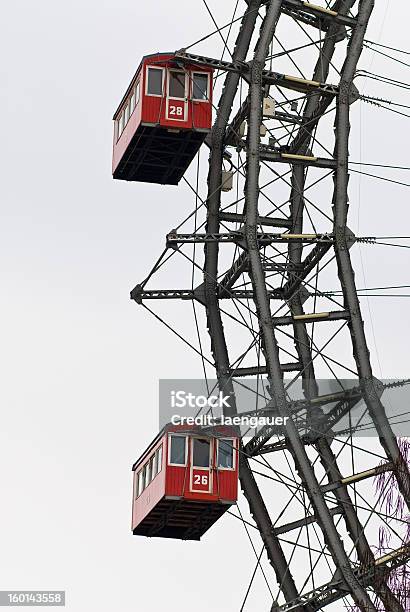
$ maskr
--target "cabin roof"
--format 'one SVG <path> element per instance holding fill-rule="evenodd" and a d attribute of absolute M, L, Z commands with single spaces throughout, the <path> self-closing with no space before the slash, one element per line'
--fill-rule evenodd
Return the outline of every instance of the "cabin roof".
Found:
<path fill-rule="evenodd" d="M 135 81 L 140 71 L 142 66 L 148 59 L 157 57 L 159 59 L 162 57 L 171 57 L 175 55 L 175 52 L 170 52 L 162 53 L 158 52 L 156 53 L 150 54 L 143 56 L 143 57 L 137 69 L 134 74 L 126 91 L 117 109 L 114 114 L 113 119 L 114 120 L 116 119 L 125 101 L 128 96 Z"/>
<path fill-rule="evenodd" d="M 132 470 L 135 470 L 137 466 L 141 464 L 146 457 L 152 450 L 159 440 L 165 436 L 168 432 L 177 433 L 179 432 L 184 434 L 189 435 L 189 433 L 194 433 L 195 428 L 191 426 L 177 425 L 172 425 L 172 423 L 167 423 L 159 432 L 154 438 L 146 449 L 133 464 Z"/>
<path fill-rule="evenodd" d="M 133 464 L 132 468 L 133 472 L 139 464 L 140 465 L 146 456 L 150 453 L 152 449 L 159 440 L 164 436 L 166 429 L 169 426 L 167 425 L 166 424 L 154 438 L 146 449 Z"/>

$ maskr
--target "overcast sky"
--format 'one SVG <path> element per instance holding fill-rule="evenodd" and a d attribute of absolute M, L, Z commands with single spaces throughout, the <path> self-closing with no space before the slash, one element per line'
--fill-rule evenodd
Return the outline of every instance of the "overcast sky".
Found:
<path fill-rule="evenodd" d="M 193 207 L 189 190 L 113 182 L 111 177 L 112 115 L 144 53 L 181 48 L 214 29 L 201 0 L 143 2 L 127 0 L 24 1 L 3 3 L 0 54 L 2 145 L 1 150 L 2 264 L 1 401 L 0 456 L 1 460 L 0 549 L 0 589 L 66 589 L 68 609 L 76 612 L 187 611 L 238 610 L 255 561 L 243 527 L 227 516 L 198 544 L 135 538 L 130 535 L 131 464 L 157 432 L 157 378 L 200 376 L 199 363 L 167 331 L 129 300 L 129 290 L 142 279 L 163 247 L 165 234 Z M 408 165 L 407 120 L 363 105 L 356 112 L 351 154 L 362 161 Z M 374 299 L 370 305 L 380 364 L 375 360 L 377 376 L 407 377 L 409 331 L 407 300 Z M 409 215 L 407 189 L 362 179 L 360 189 L 360 229 L 363 234 L 408 234 Z M 380 251 L 381 247 L 362 249 L 367 286 L 409 284 L 409 258 L 404 250 Z M 368 38 L 406 49 L 410 9 L 406 3 L 378 0 Z M 401 69 L 366 51 L 361 67 L 406 80 Z M 235 3 L 209 0 L 220 24 L 227 21 Z M 352 216 L 357 224 L 358 181 L 352 182 Z M 364 306 L 371 348 L 374 344 L 366 302 Z M 372 83 L 365 86 L 375 96 L 380 90 Z M 255 601 L 266 607 L 266 591 Z M 358 284 L 364 282 L 362 268 L 358 269 Z M 406 173 L 393 175 L 406 181 Z"/>

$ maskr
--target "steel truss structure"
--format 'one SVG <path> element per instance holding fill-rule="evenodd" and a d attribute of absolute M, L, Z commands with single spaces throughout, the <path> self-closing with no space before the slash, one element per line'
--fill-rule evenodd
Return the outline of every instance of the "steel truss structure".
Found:
<path fill-rule="evenodd" d="M 237 414 L 234 381 L 247 376 L 267 376 L 270 392 L 269 410 L 288 418 L 281 437 L 274 441 L 268 427 L 263 429 L 241 448 L 240 471 L 241 487 L 279 586 L 270 611 L 314 612 L 343 599 L 360 611 L 404 612 L 404 607 L 389 585 L 389 575 L 410 558 L 410 547 L 404 544 L 380 556 L 374 547 L 375 537 L 358 512 L 364 501 L 351 487 L 373 479 L 382 472 L 389 472 L 408 508 L 410 500 L 410 479 L 408 467 L 390 425 L 381 398 L 384 388 L 373 374 L 351 259 L 355 238 L 348 226 L 349 139 L 351 106 L 359 97 L 353 82 L 375 0 L 336 0 L 330 9 L 298 0 L 248 0 L 230 62 L 181 51 L 176 55 L 182 67 L 185 63 L 212 66 L 226 75 L 213 129 L 207 142 L 210 151 L 205 230 L 182 234 L 174 230 L 167 235 L 167 248 L 179 253 L 184 245 L 204 246 L 203 282 L 194 289 L 148 289 L 145 282 L 136 286 L 131 295 L 138 304 L 153 299 L 190 300 L 204 307 L 219 387 L 232 397 L 227 415 Z M 279 451 L 285 453 L 294 468 L 294 493 L 304 493 L 304 514 L 298 519 L 276 527 L 251 462 Z M 331 429 L 360 401 L 364 400 L 382 449 L 378 458 L 366 469 L 344 477 Z M 310 79 L 272 71 L 266 67 L 277 27 L 281 19 L 289 19 L 323 35 Z M 335 363 L 313 339 L 313 331 L 332 322 L 339 322 L 345 330 L 343 352 L 353 355 L 355 386 L 322 396 L 315 374 L 316 357 L 323 356 L 330 368 Z M 280 536 L 312 527 L 319 533 L 331 572 L 328 582 L 318 585 L 314 582 L 315 566 L 310 564 L 310 590 L 302 578 L 295 578 L 295 565 Z M 242 301 L 257 325 L 252 331 L 258 359 L 246 365 L 231 362 L 223 315 L 225 304 Z M 329 173 L 333 179 L 332 211 L 323 230 L 306 233 L 309 198 L 307 180 L 309 170 Z M 262 144 L 263 102 L 273 87 L 299 97 L 303 111 L 296 114 L 279 105 L 274 118 L 289 135 L 287 146 L 277 146 L 274 138 Z M 289 214 L 266 213 L 261 204 L 263 195 L 262 170 L 280 168 L 285 163 L 290 170 Z M 325 312 L 305 312 L 308 297 L 322 295 L 316 285 L 330 258 L 334 262 L 343 297 L 342 304 Z M 227 161 L 244 178 L 243 208 L 228 212 L 222 205 L 222 174 Z M 315 153 L 317 129 L 333 104 L 335 110 L 333 155 L 320 156 Z M 284 372 L 290 372 L 303 383 L 304 400 L 290 402 Z M 301 432 L 297 416 L 302 410 L 314 419 L 315 428 Z M 229 245 L 237 254 L 228 269 L 223 268 L 220 255 Z M 327 83 L 332 63 L 338 62 L 340 79 L 337 84 Z M 283 330 L 297 353 L 294 360 L 282 348 Z M 246 83 L 247 94 L 231 117 L 241 84 Z M 229 146 L 245 158 L 243 165 L 235 168 Z M 303 552 L 307 558 L 314 546 L 306 545 Z M 256 47 L 250 58 L 251 43 L 257 37 Z M 376 502 L 371 512 L 383 514 Z M 247 123 L 246 138 L 240 128 Z M 342 42 L 343 58 L 337 47 Z M 274 170 L 275 181 L 280 175 Z"/>

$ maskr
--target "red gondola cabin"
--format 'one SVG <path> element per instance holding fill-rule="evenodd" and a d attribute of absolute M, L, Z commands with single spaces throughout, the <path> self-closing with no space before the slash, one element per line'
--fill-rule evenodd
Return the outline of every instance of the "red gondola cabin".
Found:
<path fill-rule="evenodd" d="M 201 66 L 186 65 L 182 67 L 176 63 L 173 54 L 160 53 L 144 57 L 114 116 L 113 175 L 115 179 L 175 185 L 179 182 L 210 130 L 212 122 L 212 69 Z"/>
<path fill-rule="evenodd" d="M 132 523 L 133 534 L 138 535 L 191 540 L 198 540 L 225 512 L 237 500 L 238 488 L 238 439 L 231 429 L 219 427 L 214 429 L 214 436 L 210 437 L 187 427 L 168 425 L 163 429 L 133 466 L 134 477 Z"/>

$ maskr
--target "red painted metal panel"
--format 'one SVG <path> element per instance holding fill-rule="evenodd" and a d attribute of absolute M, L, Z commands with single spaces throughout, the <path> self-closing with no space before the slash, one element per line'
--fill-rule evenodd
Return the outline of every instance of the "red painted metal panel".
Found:
<path fill-rule="evenodd" d="M 236 469 L 231 471 L 229 470 L 218 470 L 219 490 L 219 498 L 223 500 L 236 501 L 238 494 L 238 474 Z"/>
<path fill-rule="evenodd" d="M 167 465 L 166 472 L 167 472 L 166 483 L 166 496 L 183 496 L 186 491 L 188 487 L 189 479 L 189 467 L 187 466 L 184 467 L 172 466 Z"/>
<path fill-rule="evenodd" d="M 144 490 L 141 495 L 137 498 L 138 485 L 137 480 L 139 471 L 149 462 L 151 458 L 162 445 L 163 451 L 164 458 L 164 441 L 162 438 L 152 449 L 152 450 L 135 470 L 134 475 L 133 501 L 132 524 L 132 528 L 135 528 L 151 511 L 165 495 L 166 466 L 163 458 L 161 470 Z"/>
<path fill-rule="evenodd" d="M 114 172 L 121 160 L 126 150 L 141 122 L 142 108 L 142 101 L 140 96 L 140 101 L 136 106 L 129 120 L 127 125 L 117 141 L 116 125 L 114 131 L 113 156 L 112 171 Z"/>
<path fill-rule="evenodd" d="M 209 102 L 196 101 L 192 101 L 192 125 L 193 129 L 210 129 L 212 122 L 212 104 Z"/>
<path fill-rule="evenodd" d="M 162 117 L 164 113 L 164 102 L 163 98 L 153 96 L 145 95 L 144 93 L 143 98 L 142 117 L 141 119 L 143 124 L 159 125 Z"/>

